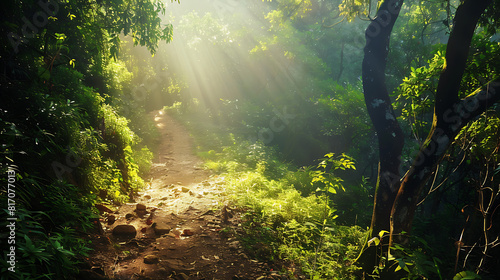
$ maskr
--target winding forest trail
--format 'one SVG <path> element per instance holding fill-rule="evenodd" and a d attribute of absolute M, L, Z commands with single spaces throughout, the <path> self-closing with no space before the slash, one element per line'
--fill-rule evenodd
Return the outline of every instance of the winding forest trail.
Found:
<path fill-rule="evenodd" d="M 151 114 L 161 134 L 161 142 L 151 170 L 145 179 L 149 179 L 148 186 L 133 203 L 128 203 L 119 207 L 116 211 L 103 207 L 101 222 L 103 231 L 92 240 L 95 248 L 87 263 L 87 267 L 81 271 L 82 279 L 214 279 L 283 279 L 267 265 L 249 258 L 233 235 L 239 228 L 239 214 L 231 212 L 224 204 L 224 178 L 211 176 L 209 172 L 201 168 L 202 161 L 193 154 L 193 142 L 187 130 L 173 118 L 159 110 Z"/>

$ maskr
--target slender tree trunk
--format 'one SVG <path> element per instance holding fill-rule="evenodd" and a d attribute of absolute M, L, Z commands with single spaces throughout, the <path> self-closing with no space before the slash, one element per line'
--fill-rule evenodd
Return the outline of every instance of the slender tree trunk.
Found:
<path fill-rule="evenodd" d="M 377 184 L 374 201 L 374 206 L 371 224 L 372 236 L 377 236 L 381 230 L 390 231 L 390 213 L 399 188 L 400 180 L 400 158 L 404 141 L 403 133 L 396 119 L 385 81 L 385 71 L 391 31 L 398 16 L 403 1 L 389 0 L 382 3 L 375 18 L 370 24 L 365 32 L 366 44 L 364 51 L 364 59 L 362 65 L 362 71 L 364 95 L 368 112 L 377 134 L 379 147 L 379 163 Z"/>
<path fill-rule="evenodd" d="M 404 143 L 403 133 L 396 119 L 385 80 L 385 72 L 391 32 L 404 1 L 386 0 L 380 6 L 375 17 L 368 26 L 365 33 L 366 43 L 364 50 L 364 57 L 362 65 L 362 78 L 365 101 L 368 113 L 376 131 L 379 149 L 379 162 L 372 218 L 369 238 L 377 236 L 381 230 L 390 231 L 390 215 L 400 184 L 400 166 L 401 154 Z M 379 265 L 381 255 L 378 246 L 368 246 L 368 241 L 357 261 L 366 273 L 371 273 L 374 267 Z M 388 244 L 385 240 L 383 243 Z"/>

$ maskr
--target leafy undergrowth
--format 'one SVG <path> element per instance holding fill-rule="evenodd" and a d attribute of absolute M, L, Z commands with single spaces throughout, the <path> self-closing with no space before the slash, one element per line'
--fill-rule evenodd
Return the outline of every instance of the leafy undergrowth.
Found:
<path fill-rule="evenodd" d="M 217 130 L 208 124 L 196 121 L 196 116 L 182 114 L 182 119 L 190 128 L 199 143 L 198 155 L 204 159 L 206 167 L 225 177 L 228 204 L 243 210 L 242 224 L 243 232 L 240 237 L 242 243 L 253 257 L 265 261 L 272 262 L 279 259 L 290 263 L 282 271 L 290 276 L 304 273 L 312 279 L 356 279 L 355 272 L 357 268 L 353 263 L 359 253 L 367 232 L 359 226 L 343 226 L 336 223 L 337 214 L 332 199 L 337 193 L 345 190 L 342 179 L 336 173 L 343 170 L 354 169 L 354 163 L 351 158 L 345 155 L 336 156 L 328 153 L 316 166 L 297 168 L 289 164 L 281 162 L 273 149 L 260 143 L 251 143 L 240 140 L 235 136 L 222 130 Z M 178 108 L 166 108 L 171 113 L 179 113 Z M 219 150 L 209 143 L 220 143 Z"/>
<path fill-rule="evenodd" d="M 9 231 L 2 231 L 0 238 L 5 240 L 15 232 L 15 238 L 9 239 L 11 243 L 2 242 L 1 248 L 3 252 L 15 252 L 15 256 L 2 258 L 0 265 L 2 279 L 71 279 L 78 271 L 77 267 L 90 249 L 90 244 L 84 238 L 94 226 L 94 221 L 98 217 L 94 204 L 102 200 L 117 204 L 127 201 L 130 195 L 141 189 L 144 183 L 140 175 L 147 171 L 153 154 L 141 142 L 141 138 L 130 129 L 128 120 L 115 112 L 115 108 L 106 103 L 102 95 L 82 83 L 83 75 L 74 69 L 58 68 L 53 71 L 52 94 L 46 94 L 46 86 L 43 82 L 30 84 L 17 89 L 17 94 L 4 96 L 6 103 L 11 105 L 12 109 L 0 112 L 0 126 L 3 148 L 0 160 L 1 184 L 7 188 L 0 189 L 0 202 L 4 207 L 0 213 L 2 229 L 11 224 L 16 227 Z"/>

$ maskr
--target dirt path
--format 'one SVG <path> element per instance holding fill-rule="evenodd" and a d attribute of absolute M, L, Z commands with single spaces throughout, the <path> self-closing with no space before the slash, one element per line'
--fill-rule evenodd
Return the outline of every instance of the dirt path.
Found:
<path fill-rule="evenodd" d="M 81 273 L 82 279 L 219 279 L 282 279 L 268 265 L 249 258 L 233 234 L 239 230 L 239 213 L 233 213 L 224 206 L 224 179 L 213 175 L 201 168 L 202 162 L 193 153 L 192 139 L 186 129 L 172 118 L 161 112 L 154 112 L 151 116 L 155 121 L 160 132 L 162 141 L 150 172 L 148 186 L 133 203 L 123 205 L 111 213 L 104 212 L 101 221 L 103 233 L 93 237 L 95 250 Z"/>

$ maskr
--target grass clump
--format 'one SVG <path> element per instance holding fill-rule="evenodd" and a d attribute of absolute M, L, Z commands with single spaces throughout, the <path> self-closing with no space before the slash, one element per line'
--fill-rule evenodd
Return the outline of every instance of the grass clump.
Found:
<path fill-rule="evenodd" d="M 302 271 L 313 279 L 355 279 L 354 273 L 357 269 L 353 263 L 358 254 L 365 237 L 365 231 L 357 226 L 341 226 L 336 223 L 337 211 L 330 198 L 336 194 L 337 190 L 343 190 L 342 180 L 334 175 L 335 170 L 347 166 L 353 168 L 352 164 L 346 156 L 335 158 L 330 153 L 315 167 L 302 168 L 300 172 L 294 171 L 289 171 L 280 176 L 270 179 L 262 162 L 256 163 L 256 168 L 238 172 L 226 172 L 227 189 L 232 203 L 243 209 L 247 209 L 247 213 L 243 218 L 244 235 L 242 239 L 244 243 L 254 253 L 254 257 L 266 260 L 272 260 L 276 258 L 297 264 L 301 267 Z M 308 186 L 306 194 L 300 191 L 301 187 Z M 316 189 L 310 191 L 311 187 Z"/>

